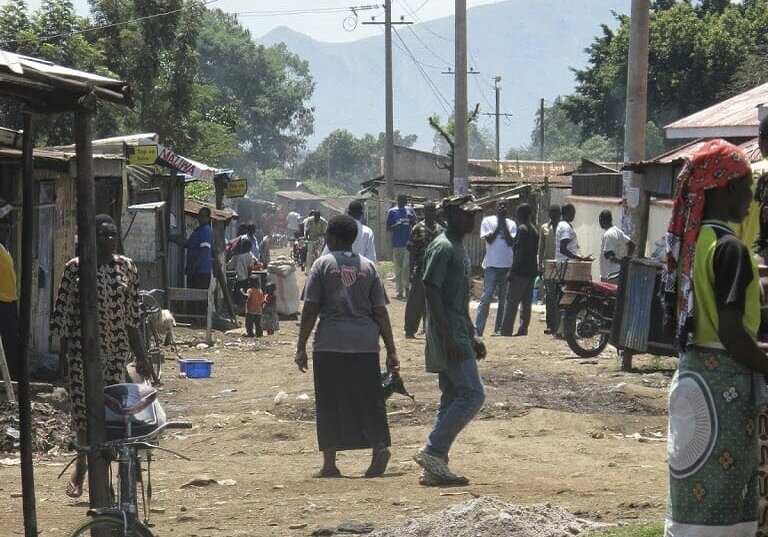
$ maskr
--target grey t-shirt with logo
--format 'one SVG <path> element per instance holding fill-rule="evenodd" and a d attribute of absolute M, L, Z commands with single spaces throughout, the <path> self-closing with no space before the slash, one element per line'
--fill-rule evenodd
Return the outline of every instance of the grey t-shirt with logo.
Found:
<path fill-rule="evenodd" d="M 335 251 L 322 256 L 313 264 L 304 289 L 304 301 L 320 304 L 319 320 L 315 332 L 313 347 L 314 352 L 361 353 L 373 353 L 379 351 L 379 328 L 373 317 L 373 307 L 388 305 L 388 300 L 374 263 L 366 258 L 350 252 Z"/>

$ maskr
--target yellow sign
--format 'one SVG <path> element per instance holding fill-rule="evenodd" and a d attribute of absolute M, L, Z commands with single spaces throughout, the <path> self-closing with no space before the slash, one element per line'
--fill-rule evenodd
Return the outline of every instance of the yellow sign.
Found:
<path fill-rule="evenodd" d="M 128 146 L 128 163 L 134 165 L 153 165 L 157 159 L 158 155 L 158 149 L 157 145 L 140 145 L 138 146 Z"/>
<path fill-rule="evenodd" d="M 247 192 L 248 186 L 247 181 L 243 179 L 244 180 L 235 180 L 227 182 L 224 191 L 224 195 L 231 198 L 238 197 L 244 197 Z"/>

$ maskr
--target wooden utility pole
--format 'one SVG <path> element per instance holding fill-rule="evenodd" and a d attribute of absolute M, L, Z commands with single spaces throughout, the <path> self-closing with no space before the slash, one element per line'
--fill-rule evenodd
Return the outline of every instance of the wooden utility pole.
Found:
<path fill-rule="evenodd" d="M 465 194 L 468 190 L 468 123 L 464 120 L 468 115 L 467 90 L 467 17 L 466 0 L 455 0 L 455 102 L 454 106 L 455 120 L 454 175 L 454 194 Z"/>
<path fill-rule="evenodd" d="M 19 376 L 18 380 L 20 429 L 20 449 L 22 492 L 25 537 L 37 537 L 36 503 L 34 485 L 33 456 L 33 438 L 31 412 L 30 367 L 30 346 L 32 339 L 31 309 L 32 305 L 33 271 L 33 253 L 35 232 L 33 165 L 34 125 L 34 116 L 29 112 L 25 112 L 23 119 L 22 180 L 22 242 L 20 312 L 18 357 L 10 358 L 19 360 Z M 3 375 L 6 386 L 11 387 L 11 379 L 4 371 Z"/>
<path fill-rule="evenodd" d="M 92 126 L 96 97 L 92 94 L 81 97 L 79 109 L 75 111 L 75 141 L 77 160 L 76 190 L 77 200 L 77 248 L 79 260 L 79 298 L 82 353 L 84 365 L 85 395 L 87 414 L 87 441 L 90 446 L 105 441 L 104 383 L 100 353 L 100 339 L 97 282 L 97 254 L 95 216 L 96 205 L 93 167 Z M 110 503 L 108 464 L 99 451 L 88 452 L 89 495 L 91 508 L 107 507 Z"/>
<path fill-rule="evenodd" d="M 647 93 L 649 38 L 649 0 L 632 0 L 631 11 L 631 27 L 628 66 L 624 147 L 624 162 L 636 162 L 645 159 L 645 133 L 647 117 Z M 635 173 L 625 170 L 623 180 L 623 193 L 624 211 L 622 224 L 624 231 L 628 233 L 636 244 L 636 254 L 642 257 L 645 253 L 649 208 L 649 194 L 636 186 L 637 178 Z"/>
<path fill-rule="evenodd" d="M 544 109 L 545 111 L 544 103 L 545 101 L 543 97 L 540 100 L 540 161 L 544 162 L 545 148 L 545 122 Z"/>
<path fill-rule="evenodd" d="M 630 45 L 628 63 L 624 149 L 624 162 L 637 162 L 645 159 L 645 133 L 647 113 L 647 90 L 649 43 L 649 19 L 650 15 L 649 0 L 632 0 L 631 13 Z M 624 211 L 622 221 L 622 226 L 636 244 L 636 254 L 644 257 L 649 214 L 650 196 L 647 190 L 637 187 L 637 174 L 628 170 L 623 172 L 623 199 Z M 622 370 L 627 371 L 631 370 L 633 353 L 624 350 L 622 354 Z"/>
<path fill-rule="evenodd" d="M 387 197 L 391 200 L 395 199 L 394 176 L 394 122 L 393 89 L 392 44 L 392 25 L 404 25 L 413 23 L 401 20 L 397 22 L 392 22 L 392 0 L 385 0 L 384 4 L 385 12 L 385 19 L 384 23 L 373 21 L 362 23 L 372 25 L 384 24 L 385 28 L 385 148 L 384 169 Z"/>

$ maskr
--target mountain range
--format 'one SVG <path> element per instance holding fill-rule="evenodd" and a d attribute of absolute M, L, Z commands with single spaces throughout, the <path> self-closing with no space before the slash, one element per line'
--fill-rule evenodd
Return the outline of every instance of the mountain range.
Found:
<path fill-rule="evenodd" d="M 475 73 L 468 76 L 469 109 L 479 102 L 482 113 L 494 113 L 494 76 L 501 76 L 501 112 L 512 115 L 501 120 L 501 154 L 511 147 L 529 143 L 541 97 L 548 101 L 574 91 L 575 83 L 571 68 L 581 68 L 588 62 L 585 50 L 602 31 L 601 25 L 618 26 L 613 13 L 628 14 L 631 0 L 508 0 L 475 8 L 468 10 L 468 64 Z M 255 40 L 268 46 L 282 41 L 290 51 L 307 60 L 316 86 L 311 102 L 315 109 L 315 133 L 309 141 L 311 148 L 334 129 L 345 128 L 358 136 L 368 133 L 376 134 L 384 130 L 384 35 L 340 44 L 321 42 L 282 26 Z M 405 134 L 418 134 L 417 149 L 432 150 L 434 134 L 426 119 L 437 111 L 443 121 L 452 113 L 454 74 L 445 74 L 454 64 L 454 17 L 395 26 L 393 59 L 395 128 Z M 478 123 L 493 136 L 495 118 L 483 114 Z"/>

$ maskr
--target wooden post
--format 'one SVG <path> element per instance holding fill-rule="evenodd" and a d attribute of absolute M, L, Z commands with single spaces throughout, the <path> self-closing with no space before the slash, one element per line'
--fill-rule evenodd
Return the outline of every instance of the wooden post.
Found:
<path fill-rule="evenodd" d="M 216 278 L 211 278 L 209 285 L 207 297 L 206 329 L 206 344 L 213 347 L 212 330 L 212 322 L 214 306 L 214 297 L 216 282 Z"/>
<path fill-rule="evenodd" d="M 2 342 L 0 339 L 0 374 L 2 374 L 4 387 L 6 394 L 7 401 L 12 404 L 16 404 L 16 399 L 7 362 L 6 356 Z"/>
<path fill-rule="evenodd" d="M 80 306 L 82 351 L 84 366 L 85 396 L 87 411 L 87 440 L 89 445 L 103 442 L 105 438 L 105 420 L 103 390 L 104 386 L 99 343 L 99 321 L 97 283 L 97 260 L 95 214 L 95 191 L 93 169 L 92 136 L 92 124 L 95 96 L 89 95 L 81 99 L 81 108 L 75 111 L 75 138 L 77 170 L 76 180 L 79 272 L 79 302 Z M 99 451 L 88 453 L 88 467 L 90 505 L 93 509 L 110 505 L 108 465 Z"/>
<path fill-rule="evenodd" d="M 25 537 L 38 537 L 37 526 L 33 463 L 33 439 L 31 423 L 31 398 L 29 365 L 33 323 L 31 318 L 33 279 L 33 250 L 35 234 L 34 226 L 35 222 L 33 203 L 34 199 L 33 167 L 34 117 L 28 110 L 24 115 L 22 162 L 22 238 L 19 340 L 19 372 L 18 385 L 20 428 L 21 473 Z M 10 379 L 5 377 L 9 385 Z"/>

